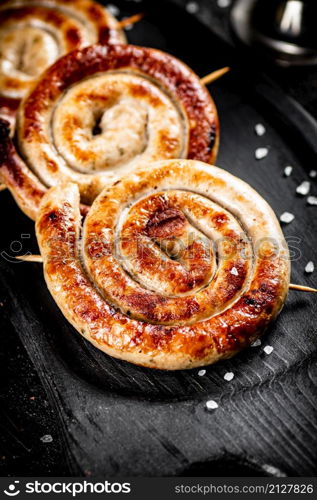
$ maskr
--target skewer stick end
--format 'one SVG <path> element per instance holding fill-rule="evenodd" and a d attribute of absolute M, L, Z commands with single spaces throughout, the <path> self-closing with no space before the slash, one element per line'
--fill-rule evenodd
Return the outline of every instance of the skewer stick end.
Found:
<path fill-rule="evenodd" d="M 122 29 L 130 25 L 131 25 L 135 24 L 143 19 L 146 15 L 145 11 L 140 13 L 136 14 L 122 20 L 118 22 L 118 26 L 121 30 Z"/>
<path fill-rule="evenodd" d="M 214 82 L 215 81 L 220 78 L 224 75 L 230 71 L 230 67 L 227 66 L 225 67 L 210 73 L 200 79 L 200 83 L 203 85 L 207 85 Z"/>
<path fill-rule="evenodd" d="M 30 262 L 43 263 L 43 260 L 41 255 L 26 254 L 26 255 L 17 256 L 15 257 L 16 259 L 21 261 Z"/>
<path fill-rule="evenodd" d="M 301 291 L 306 292 L 310 292 L 317 293 L 317 289 L 306 286 L 294 284 L 290 284 L 289 287 L 290 290 Z"/>

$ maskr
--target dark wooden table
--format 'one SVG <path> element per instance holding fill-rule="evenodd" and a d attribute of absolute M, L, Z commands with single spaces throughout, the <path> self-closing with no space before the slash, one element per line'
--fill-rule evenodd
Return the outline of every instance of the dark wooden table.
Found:
<path fill-rule="evenodd" d="M 0 195 L 0 207 L 4 222 L 2 233 L 0 267 L 0 331 L 1 339 L 0 362 L 1 389 L 0 420 L 0 475 L 62 476 L 72 474 L 145 475 L 315 475 L 317 459 L 316 426 L 316 300 L 312 296 L 291 294 L 280 318 L 267 334 L 263 343 L 275 346 L 272 355 L 267 356 L 261 347 L 252 349 L 231 360 L 207 369 L 207 375 L 201 378 L 194 372 L 171 374 L 151 372 L 107 358 L 91 347 L 72 330 L 57 309 L 43 283 L 41 267 L 36 264 L 17 264 L 13 258 L 19 246 L 24 250 L 36 251 L 33 224 L 20 213 L 6 192 Z M 293 281 L 317 285 L 315 274 L 309 277 L 303 271 L 306 262 L 316 256 L 316 208 L 307 209 L 305 202 L 294 195 L 295 188 L 317 164 L 314 147 L 315 125 L 290 101 L 281 99 L 278 106 L 271 109 L 269 101 L 279 101 L 279 92 L 266 75 L 317 117 L 317 72 L 315 68 L 281 70 L 249 62 L 247 55 L 232 51 L 233 44 L 228 23 L 228 9 L 218 8 L 216 0 L 200 0 L 198 12 L 193 16 L 174 9 L 173 5 L 185 6 L 186 1 L 161 2 L 159 8 L 127 34 L 131 42 L 159 47 L 180 56 L 201 75 L 226 64 L 234 65 L 233 73 L 212 87 L 221 118 L 222 140 L 218 164 L 247 180 L 266 197 L 278 214 L 285 210 L 295 211 L 296 219 L 285 231 L 286 236 L 301 236 L 301 256 L 293 265 Z M 264 145 L 271 147 L 269 157 L 261 162 L 254 160 L 254 148 Z M 117 2 L 123 15 L 143 8 L 141 3 Z M 219 401 L 219 409 L 212 414 L 205 411 L 204 403 L 209 397 Z M 258 121 L 266 124 L 268 134 L 262 138 L 255 136 L 253 128 Z M 281 173 L 287 163 L 294 165 L 294 175 L 286 180 Z M 225 371 L 234 371 L 235 377 L 231 383 L 223 381 Z M 302 138 L 310 136 L 310 144 Z"/>

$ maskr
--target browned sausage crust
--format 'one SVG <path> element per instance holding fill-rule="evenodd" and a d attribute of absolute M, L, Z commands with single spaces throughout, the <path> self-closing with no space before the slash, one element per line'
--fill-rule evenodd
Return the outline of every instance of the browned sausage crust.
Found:
<path fill-rule="evenodd" d="M 125 42 L 125 37 L 116 20 L 105 8 L 91 0 L 11 0 L 0 4 L 0 115 L 8 119 L 13 123 L 18 103 L 30 89 L 39 75 L 58 58 L 73 50 L 96 43 L 118 43 Z"/>
<path fill-rule="evenodd" d="M 218 150 L 219 128 L 216 108 L 206 88 L 200 84 L 199 78 L 183 63 L 169 54 L 157 50 L 127 45 L 100 46 L 96 45 L 66 55 L 49 68 L 20 108 L 18 119 L 16 143 L 20 158 L 16 152 L 10 164 L 0 162 L 0 174 L 2 181 L 8 184 L 22 209 L 31 217 L 35 219 L 34 202 L 30 200 L 31 210 L 27 207 L 29 192 L 17 194 L 10 170 L 13 164 L 26 185 L 33 184 L 35 173 L 43 189 L 64 182 L 75 182 L 79 187 L 81 198 L 85 204 L 90 204 L 105 185 L 132 170 L 155 160 L 175 158 L 188 158 L 213 163 Z"/>
<path fill-rule="evenodd" d="M 79 245 L 80 223 L 78 187 L 74 184 L 67 183 L 52 189 L 43 197 L 36 226 L 37 236 L 44 263 L 45 279 L 52 295 L 66 317 L 76 329 L 98 348 L 113 356 L 141 365 L 163 369 L 183 369 L 206 365 L 231 356 L 254 341 L 281 310 L 288 290 L 290 266 L 287 246 L 278 222 L 270 207 L 250 186 L 223 170 L 195 161 L 181 160 L 155 162 L 150 169 L 140 170 L 106 188 L 93 203 L 83 225 L 82 240 Z"/>

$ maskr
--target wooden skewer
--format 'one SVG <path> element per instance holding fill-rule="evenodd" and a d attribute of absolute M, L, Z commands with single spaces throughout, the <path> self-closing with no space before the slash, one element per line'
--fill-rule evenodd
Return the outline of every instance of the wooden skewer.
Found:
<path fill-rule="evenodd" d="M 119 28 L 124 28 L 127 26 L 135 24 L 141 20 L 145 17 L 145 13 L 139 13 L 134 15 L 120 21 L 118 23 Z"/>
<path fill-rule="evenodd" d="M 289 287 L 289 289 L 296 290 L 296 291 L 313 292 L 317 293 L 317 289 L 312 288 L 310 287 L 299 285 L 294 284 L 290 284 Z"/>
<path fill-rule="evenodd" d="M 207 85 L 215 81 L 220 78 L 225 74 L 230 71 L 230 67 L 224 67 L 209 74 L 200 79 L 201 84 L 206 85 Z"/>
<path fill-rule="evenodd" d="M 22 261 L 31 262 L 43 263 L 42 257 L 41 255 L 37 255 L 30 254 L 22 256 L 18 256 L 15 258 Z M 317 293 L 317 289 L 316 289 L 306 286 L 294 284 L 289 284 L 289 289 L 297 291 L 310 292 L 312 292 Z"/>
<path fill-rule="evenodd" d="M 15 257 L 16 259 L 21 261 L 32 262 L 43 263 L 43 260 L 41 255 L 27 254 L 28 255 L 17 256 Z"/>

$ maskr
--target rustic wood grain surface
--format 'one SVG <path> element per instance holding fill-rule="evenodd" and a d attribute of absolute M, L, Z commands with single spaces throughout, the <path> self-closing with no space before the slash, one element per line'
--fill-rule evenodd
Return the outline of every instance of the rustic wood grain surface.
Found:
<path fill-rule="evenodd" d="M 198 377 L 198 370 L 167 373 L 140 368 L 110 358 L 95 349 L 78 335 L 62 316 L 49 294 L 43 280 L 41 265 L 14 262 L 14 254 L 36 250 L 33 223 L 18 211 L 8 193 L 3 192 L 0 197 L 0 208 L 3 220 L 0 263 L 1 351 L 0 471 L 2 475 L 27 474 L 48 475 L 194 475 L 275 475 L 316 476 L 317 442 L 316 388 L 317 382 L 316 343 L 316 296 L 291 292 L 280 316 L 264 337 L 261 346 L 251 348 L 233 359 L 207 368 L 206 376 Z M 211 87 L 221 118 L 221 145 L 218 164 L 247 181 L 265 197 L 278 215 L 286 211 L 294 213 L 296 219 L 283 229 L 287 237 L 296 239 L 297 255 L 292 267 L 292 282 L 317 286 L 316 275 L 306 275 L 304 269 L 308 260 L 316 260 L 317 228 L 317 207 L 308 207 L 305 198 L 296 196 L 295 189 L 317 165 L 315 140 L 317 129 L 314 120 L 261 74 L 249 73 L 244 61 L 197 19 L 174 6 L 177 1 L 150 8 L 148 17 L 127 34 L 131 42 L 164 49 L 180 57 L 202 75 L 227 64 L 233 64 L 233 72 Z M 259 162 L 254 158 L 257 147 L 269 147 L 269 155 Z M 268 131 L 261 138 L 254 134 L 254 125 L 263 123 Z M 209 398 L 217 401 L 219 407 L 213 412 L 206 412 L 205 403 Z M 286 165 L 293 165 L 293 175 L 286 179 L 282 173 Z M 122 2 L 131 9 L 123 12 L 133 13 L 140 3 Z M 224 380 L 225 372 L 233 372 L 235 376 L 231 382 Z M 266 344 L 275 348 L 269 356 L 263 351 Z M 316 179 L 311 179 L 313 195 L 317 194 Z"/>

